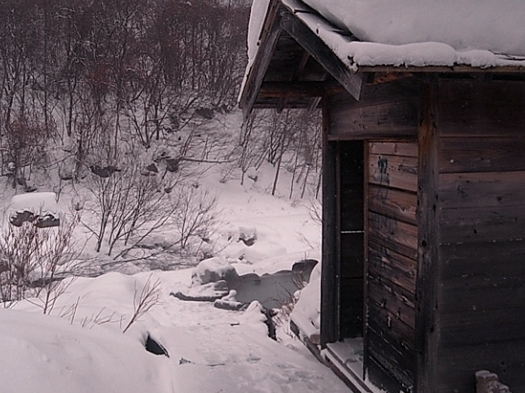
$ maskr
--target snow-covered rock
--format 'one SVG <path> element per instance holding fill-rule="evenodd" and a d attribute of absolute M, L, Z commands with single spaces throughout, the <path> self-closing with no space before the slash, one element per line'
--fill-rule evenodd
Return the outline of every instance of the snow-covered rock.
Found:
<path fill-rule="evenodd" d="M 312 271 L 310 278 L 310 282 L 300 291 L 299 299 L 295 305 L 290 317 L 293 322 L 299 328 L 300 332 L 308 338 L 318 336 L 320 332 L 320 294 L 321 272 L 321 264 L 317 264 Z"/>
<path fill-rule="evenodd" d="M 186 291 L 182 291 L 172 292 L 171 295 L 182 300 L 191 301 L 203 301 L 212 302 L 216 300 L 221 299 L 229 293 L 229 287 L 226 281 L 222 280 L 218 280 L 220 281 L 213 282 L 203 285 L 194 286 L 190 288 Z"/>
<path fill-rule="evenodd" d="M 221 280 L 226 281 L 230 287 L 234 282 L 238 280 L 238 275 L 235 269 L 225 258 L 219 257 L 215 257 L 203 261 L 195 268 L 192 274 L 192 286 L 197 286 Z"/>

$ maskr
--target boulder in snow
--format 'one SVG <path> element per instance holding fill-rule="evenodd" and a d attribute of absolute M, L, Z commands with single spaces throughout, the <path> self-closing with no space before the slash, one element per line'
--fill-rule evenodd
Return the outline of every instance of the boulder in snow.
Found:
<path fill-rule="evenodd" d="M 25 222 L 34 223 L 37 227 L 42 228 L 59 226 L 60 223 L 55 193 L 51 192 L 39 192 L 37 193 L 16 195 L 12 197 L 10 206 L 9 207 L 10 212 L 9 216 L 9 220 L 12 225 L 19 227 Z"/>
<path fill-rule="evenodd" d="M 195 268 L 192 274 L 192 286 L 197 286 L 221 280 L 226 281 L 231 288 L 239 278 L 236 269 L 222 257 L 214 257 L 203 261 Z"/>
<path fill-rule="evenodd" d="M 239 311 L 247 308 L 248 306 L 247 304 L 237 301 L 236 296 L 238 292 L 234 290 L 230 290 L 229 294 L 220 299 L 214 301 L 214 307 L 221 309 L 229 310 L 234 311 Z"/>

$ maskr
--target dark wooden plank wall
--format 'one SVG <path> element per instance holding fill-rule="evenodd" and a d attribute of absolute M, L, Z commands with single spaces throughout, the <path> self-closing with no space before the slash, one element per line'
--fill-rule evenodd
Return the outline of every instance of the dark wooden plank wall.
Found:
<path fill-rule="evenodd" d="M 410 78 L 389 83 L 365 86 L 363 90 L 361 100 L 358 102 L 347 93 L 342 93 L 332 96 L 330 100 L 330 126 L 328 138 L 332 140 L 348 140 L 393 137 L 417 137 L 417 116 L 418 104 L 417 99 L 418 83 Z"/>
<path fill-rule="evenodd" d="M 474 371 L 485 368 L 500 375 L 501 380 L 515 392 L 525 391 L 525 122 L 525 83 L 513 81 L 468 82 L 441 80 L 439 84 L 438 120 L 440 136 L 439 177 L 439 202 L 440 270 L 441 288 L 438 298 L 440 341 L 437 372 L 439 384 L 434 392 L 475 392 Z"/>
<path fill-rule="evenodd" d="M 401 142 L 378 141 L 369 143 L 367 161 L 368 169 L 367 189 L 368 211 L 368 257 L 367 346 L 369 354 L 368 365 L 371 377 L 384 388 L 392 390 L 394 385 L 397 393 L 401 387 L 409 392 L 414 383 L 416 346 L 415 339 L 415 310 L 416 302 L 415 295 L 417 271 L 417 241 L 418 235 L 416 222 L 418 163 L 418 146 L 416 140 Z M 389 378 L 385 378 L 385 374 L 389 374 Z"/>

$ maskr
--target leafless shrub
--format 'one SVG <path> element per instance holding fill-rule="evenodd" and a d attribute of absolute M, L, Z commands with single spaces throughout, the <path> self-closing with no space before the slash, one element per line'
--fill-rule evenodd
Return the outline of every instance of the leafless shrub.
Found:
<path fill-rule="evenodd" d="M 169 202 L 169 195 L 163 188 L 157 176 L 145 176 L 139 163 L 128 162 L 122 165 L 122 168 L 105 176 L 105 172 L 93 173 L 91 182 L 88 188 L 94 198 L 94 204 L 86 209 L 98 218 L 98 227 L 92 227 L 86 223 L 82 223 L 96 238 L 96 251 L 100 252 L 103 242 L 107 237 L 108 249 L 107 253 L 110 257 L 115 246 L 119 241 L 128 249 L 164 225 L 171 215 L 174 209 Z M 131 242 L 132 236 L 140 232 L 139 241 Z M 122 251 L 115 258 L 123 255 Z"/>
<path fill-rule="evenodd" d="M 217 200 L 209 191 L 193 186 L 183 186 L 178 190 L 174 215 L 176 226 L 180 237 L 179 242 L 181 250 L 188 250 L 191 238 L 198 238 L 200 242 L 208 240 L 216 220 L 216 210 Z"/>
<path fill-rule="evenodd" d="M 0 257 L 4 268 L 0 275 L 0 291 L 1 301 L 6 305 L 27 298 L 35 298 L 31 301 L 41 308 L 44 314 L 49 313 L 53 308 L 58 298 L 65 290 L 67 286 L 62 280 L 74 266 L 80 252 L 73 240 L 73 233 L 80 218 L 76 215 L 69 219 L 62 217 L 60 226 L 52 228 L 39 228 L 35 222 L 25 222 L 19 228 L 9 225 L 0 234 Z"/>
<path fill-rule="evenodd" d="M 160 290 L 160 282 L 158 279 L 153 282 L 152 280 L 152 276 L 150 275 L 147 280 L 139 294 L 139 292 L 135 286 L 134 299 L 134 311 L 128 323 L 123 330 L 123 334 L 137 321 L 153 307 L 159 303 Z"/>
<path fill-rule="evenodd" d="M 310 217 L 317 225 L 321 226 L 322 222 L 322 212 L 321 205 L 317 199 L 312 197 L 309 202 L 308 209 Z"/>

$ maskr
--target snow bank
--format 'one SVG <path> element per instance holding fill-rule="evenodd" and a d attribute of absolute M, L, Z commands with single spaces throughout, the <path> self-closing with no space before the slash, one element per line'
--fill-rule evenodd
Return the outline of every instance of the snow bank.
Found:
<path fill-rule="evenodd" d="M 21 194 L 13 196 L 10 203 L 9 208 L 12 212 L 27 210 L 37 213 L 38 212 L 45 212 L 58 213 L 58 206 L 56 202 L 56 196 L 54 192 L 34 192 L 36 193 Z"/>
<path fill-rule="evenodd" d="M 320 313 L 321 307 L 320 296 L 321 274 L 321 265 L 319 262 L 314 268 L 311 274 L 310 281 L 301 291 L 299 299 L 292 312 L 290 318 L 300 329 L 307 337 L 320 334 Z"/>
<path fill-rule="evenodd" d="M 268 338 L 268 328 L 259 303 L 253 302 L 246 313 L 216 309 L 212 303 L 185 302 L 168 295 L 176 285 L 189 286 L 192 269 L 178 271 L 145 273 L 132 276 L 113 273 L 94 278 L 80 278 L 70 283 L 65 293 L 60 297 L 53 313 L 64 315 L 63 319 L 24 311 L 0 310 L 0 350 L 3 355 L 0 359 L 1 392 L 20 393 L 36 391 L 43 393 L 67 392 L 90 393 L 150 392 L 155 393 L 181 392 L 188 393 L 214 393 L 221 391 L 232 393 L 256 392 L 260 393 L 321 392 L 343 393 L 349 390 L 331 371 L 308 354 L 292 350 Z M 134 294 L 141 291 L 151 273 L 153 282 L 160 279 L 159 302 L 125 334 L 121 333 L 120 316 L 124 316 L 126 322 L 133 309 Z M 143 348 L 146 332 L 168 350 L 170 357 L 151 355 Z M 90 324 L 83 328 L 76 324 L 93 313 L 103 319 L 108 315 L 115 319 L 114 323 Z M 77 301 L 75 325 L 71 325 L 63 312 Z M 29 310 L 30 303 L 25 303 L 25 309 Z"/>
<path fill-rule="evenodd" d="M 2 355 L 0 370 L 1 391 L 17 393 L 37 391 L 38 393 L 73 392 L 78 393 L 139 392 L 165 392 L 158 380 L 158 368 L 162 360 L 146 352 L 141 343 L 122 334 L 109 331 L 85 329 L 71 325 L 61 318 L 11 310 L 0 309 L 0 351 Z"/>

